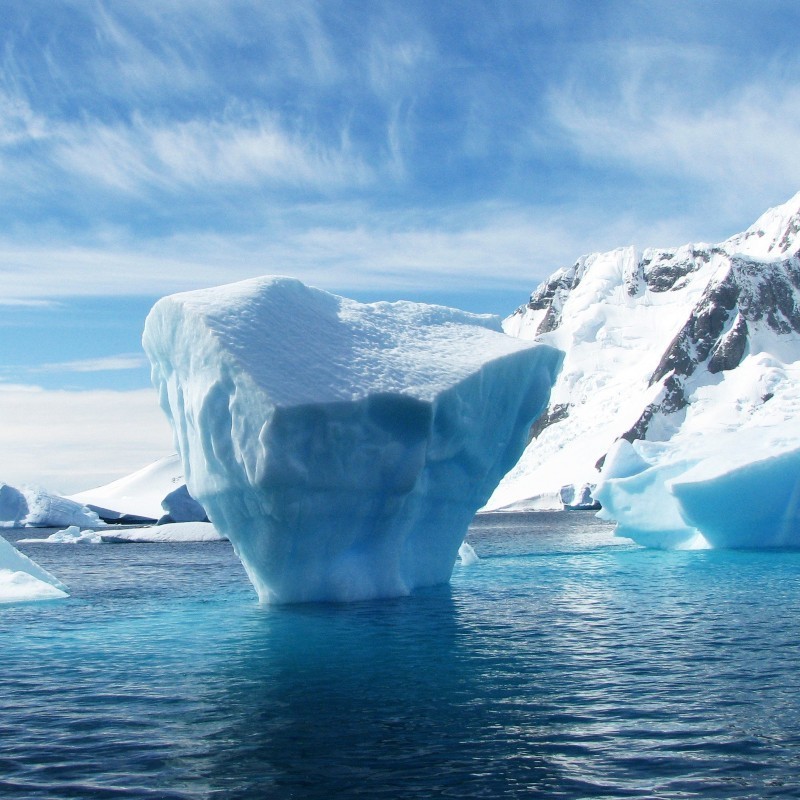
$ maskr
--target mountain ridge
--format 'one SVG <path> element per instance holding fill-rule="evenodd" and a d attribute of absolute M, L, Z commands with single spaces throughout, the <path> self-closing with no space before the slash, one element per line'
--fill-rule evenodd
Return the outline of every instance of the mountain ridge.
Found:
<path fill-rule="evenodd" d="M 751 227 L 718 244 L 693 243 L 674 248 L 647 248 L 639 252 L 633 246 L 581 256 L 571 267 L 559 269 L 532 291 L 530 301 L 504 320 L 504 329 L 512 336 L 546 342 L 566 351 L 566 358 L 548 408 L 532 430 L 532 441 L 519 463 L 498 488 L 485 508 L 560 508 L 562 486 L 578 487 L 598 481 L 606 453 L 616 440 L 666 442 L 680 427 L 699 387 L 719 385 L 749 357 L 765 352 L 791 364 L 800 358 L 800 192 L 785 203 L 765 212 Z M 770 401 L 768 390 L 759 395 L 762 403 Z"/>

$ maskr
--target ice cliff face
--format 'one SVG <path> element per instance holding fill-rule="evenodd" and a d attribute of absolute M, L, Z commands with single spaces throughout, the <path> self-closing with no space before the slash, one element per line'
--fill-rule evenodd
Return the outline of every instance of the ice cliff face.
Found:
<path fill-rule="evenodd" d="M 470 520 L 522 452 L 531 423 L 545 407 L 562 355 L 554 349 L 503 336 L 497 320 L 439 307 L 410 303 L 359 304 L 284 278 L 267 277 L 218 288 L 167 297 L 155 305 L 147 320 L 143 340 L 163 407 L 173 425 L 189 491 L 202 504 L 216 528 L 232 541 L 261 599 L 271 601 L 348 600 L 399 595 L 448 580 Z"/>
<path fill-rule="evenodd" d="M 686 541 L 697 532 L 697 501 L 691 514 L 677 499 L 700 491 L 680 488 L 697 479 L 708 486 L 712 477 L 800 448 L 797 381 L 800 364 L 800 195 L 765 214 L 751 228 L 717 245 L 694 244 L 675 249 L 624 249 L 581 257 L 572 268 L 560 270 L 534 291 L 530 300 L 503 323 L 507 332 L 515 336 L 550 343 L 566 351 L 563 370 L 552 393 L 549 408 L 532 431 L 534 441 L 489 502 L 488 508 L 560 506 L 557 493 L 562 485 L 596 483 L 601 479 L 600 469 L 613 445 L 616 466 L 603 469 L 605 481 L 618 480 L 602 489 L 608 514 L 633 502 L 649 480 L 660 499 L 651 517 L 672 513 L 673 542 Z M 641 531 L 641 520 L 628 520 L 630 532 Z M 657 543 L 663 527 L 656 523 L 651 543 Z M 615 441 L 631 443 L 629 452 Z"/>

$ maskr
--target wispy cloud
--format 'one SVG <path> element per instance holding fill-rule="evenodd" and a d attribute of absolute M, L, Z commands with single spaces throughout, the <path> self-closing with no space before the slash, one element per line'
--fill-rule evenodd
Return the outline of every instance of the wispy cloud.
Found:
<path fill-rule="evenodd" d="M 56 301 L 52 300 L 29 298 L 20 298 L 8 297 L 6 298 L 0 298 L 0 307 L 14 307 L 37 308 L 58 308 L 60 304 Z M 1 271 L 3 266 L 0 266 Z"/>
<path fill-rule="evenodd" d="M 579 154 L 585 163 L 606 170 L 610 167 L 652 181 L 683 181 L 687 198 L 705 193 L 707 209 L 709 197 L 733 213 L 742 209 L 768 205 L 793 194 L 800 185 L 800 90 L 789 69 L 784 75 L 766 67 L 762 76 L 727 86 L 716 73 L 723 68 L 722 55 L 707 48 L 629 45 L 621 47 L 607 85 L 599 90 L 597 84 L 570 82 L 551 89 L 549 107 L 556 130 Z"/>
<path fill-rule="evenodd" d="M 55 372 L 72 372 L 83 373 L 128 370 L 145 368 L 150 364 L 142 354 L 121 354 L 109 356 L 43 364 L 34 371 Z"/>
<path fill-rule="evenodd" d="M 184 122 L 154 122 L 137 116 L 130 125 L 111 125 L 63 126 L 58 132 L 53 149 L 53 161 L 66 171 L 124 191 L 135 192 L 151 189 L 182 191 L 191 188 L 231 185 L 250 187 L 261 185 L 296 186 L 321 188 L 363 185 L 371 180 L 371 171 L 361 160 L 340 147 L 330 147 L 312 139 L 290 134 L 270 115 L 256 114 L 224 119 L 195 119 Z"/>
<path fill-rule="evenodd" d="M 137 241 L 123 232 L 108 231 L 97 240 L 78 247 L 59 238 L 35 248 L 27 242 L 0 242 L 0 268 L 7 297 L 26 298 L 101 295 L 158 295 L 238 280 L 262 274 L 291 274 L 320 287 L 339 292 L 387 289 L 439 290 L 450 287 L 517 287 L 527 291 L 558 267 L 572 263 L 579 254 L 628 244 L 665 246 L 689 242 L 697 232 L 691 217 L 663 215 L 658 223 L 629 214 L 611 212 L 589 197 L 557 208 L 521 208 L 497 203 L 472 204 L 434 214 L 371 211 L 363 206 L 334 204 L 309 215 L 304 228 L 291 217 L 273 225 L 266 235 L 190 233 Z M 715 232 L 701 226 L 698 238 L 711 238 Z"/>

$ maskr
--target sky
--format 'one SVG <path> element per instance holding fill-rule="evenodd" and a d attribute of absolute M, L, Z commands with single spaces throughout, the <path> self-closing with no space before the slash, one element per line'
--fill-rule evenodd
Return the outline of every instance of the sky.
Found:
<path fill-rule="evenodd" d="M 668 247 L 692 241 L 720 242 L 800 190 L 800 7 L 793 1 L 498 0 L 449 2 L 378 0 L 5 0 L 0 38 L 0 481 L 71 493 L 107 482 L 172 452 L 171 433 L 157 405 L 139 338 L 152 302 L 166 294 L 272 273 L 295 276 L 313 285 L 361 300 L 408 298 L 507 315 L 549 274 L 585 253 L 627 245 Z"/>

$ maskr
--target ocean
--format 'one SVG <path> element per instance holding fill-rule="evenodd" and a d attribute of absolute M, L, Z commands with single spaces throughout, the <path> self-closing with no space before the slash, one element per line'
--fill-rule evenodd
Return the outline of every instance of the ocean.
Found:
<path fill-rule="evenodd" d="M 229 544 L 19 545 L 21 549 L 68 584 L 69 600 L 0 607 L 0 799 L 45 798 L 492 798 L 800 798 L 800 551 L 652 551 L 614 537 L 611 527 L 586 512 L 484 515 L 475 519 L 468 538 L 481 560 L 455 569 L 451 583 L 396 600 L 280 607 L 260 606 Z M 38 532 L 3 532 L 12 541 Z"/>

